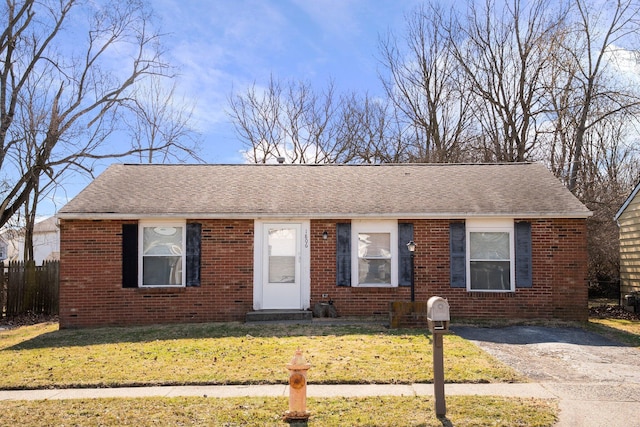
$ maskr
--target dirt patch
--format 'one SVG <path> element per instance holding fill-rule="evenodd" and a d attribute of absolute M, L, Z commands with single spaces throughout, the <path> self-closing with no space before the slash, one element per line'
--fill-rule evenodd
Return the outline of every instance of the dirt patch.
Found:
<path fill-rule="evenodd" d="M 57 315 L 46 315 L 31 313 L 27 314 L 18 316 L 10 317 L 11 318 L 4 317 L 0 318 L 0 329 L 10 329 L 22 326 L 26 326 L 35 324 L 39 323 L 52 322 L 57 323 L 59 320 Z"/>
<path fill-rule="evenodd" d="M 615 319 L 636 320 L 640 320 L 640 313 L 633 313 L 626 310 L 618 305 L 601 305 L 590 308 L 589 316 L 595 318 L 610 318 Z"/>

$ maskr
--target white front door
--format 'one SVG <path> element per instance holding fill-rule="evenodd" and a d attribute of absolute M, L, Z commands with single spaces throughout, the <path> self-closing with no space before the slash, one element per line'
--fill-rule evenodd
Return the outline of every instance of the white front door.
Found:
<path fill-rule="evenodd" d="M 302 231 L 300 223 L 264 223 L 262 231 L 263 242 L 262 247 L 262 309 L 302 309 L 301 294 L 301 277 L 302 241 L 301 237 Z"/>

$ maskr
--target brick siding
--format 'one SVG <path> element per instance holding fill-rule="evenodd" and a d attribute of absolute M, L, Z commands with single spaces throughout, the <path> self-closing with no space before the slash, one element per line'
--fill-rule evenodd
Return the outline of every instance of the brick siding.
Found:
<path fill-rule="evenodd" d="M 180 288 L 122 288 L 122 224 L 132 221 L 98 220 L 61 220 L 60 307 L 60 328 L 118 325 L 189 322 L 241 321 L 253 305 L 253 249 L 254 226 L 252 220 L 198 220 L 202 225 L 201 286 Z M 585 219 L 542 219 L 531 220 L 533 260 L 533 288 L 516 288 L 515 293 L 480 293 L 449 287 L 449 220 L 412 220 L 414 227 L 414 239 L 418 245 L 415 254 L 415 301 L 426 301 L 430 296 L 438 295 L 448 299 L 452 318 L 501 319 L 528 319 L 551 318 L 586 321 L 588 316 L 586 275 L 587 263 Z M 382 288 L 336 287 L 336 223 L 350 220 L 329 220 L 312 220 L 310 226 L 310 251 L 311 307 L 317 302 L 333 301 L 340 316 L 388 316 L 389 302 L 410 300 L 410 287 Z M 326 230 L 330 237 L 325 241 L 321 235 Z"/>
<path fill-rule="evenodd" d="M 96 326 L 191 322 L 240 321 L 253 306 L 253 220 L 210 220 L 196 221 L 202 224 L 201 287 L 167 288 L 122 288 L 122 224 L 127 221 L 95 221 L 61 220 L 60 313 L 60 328 Z"/>
<path fill-rule="evenodd" d="M 545 220 L 528 220 L 532 223 L 533 288 L 516 288 L 515 292 L 496 293 L 470 292 L 463 288 L 450 288 L 449 249 L 449 220 L 413 220 L 414 228 L 414 240 L 417 244 L 415 255 L 415 301 L 427 301 L 429 297 L 437 295 L 448 299 L 452 318 L 487 319 L 556 319 L 586 321 L 588 317 L 586 227 L 585 219 L 549 219 Z M 388 315 L 389 301 L 410 301 L 410 287 L 379 288 L 335 287 L 335 239 L 322 240 L 320 236 L 325 229 L 335 237 L 335 223 L 349 220 L 333 221 L 311 221 L 311 232 L 313 239 L 311 255 L 311 302 L 323 301 L 322 294 L 329 294 L 340 316 L 363 316 Z"/>

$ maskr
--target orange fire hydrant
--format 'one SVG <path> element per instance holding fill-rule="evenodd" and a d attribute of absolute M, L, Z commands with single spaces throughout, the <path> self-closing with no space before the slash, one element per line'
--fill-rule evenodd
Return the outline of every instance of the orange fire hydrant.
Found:
<path fill-rule="evenodd" d="M 298 349 L 290 363 L 285 366 L 290 371 L 289 382 L 289 410 L 285 412 L 284 417 L 286 421 L 305 421 L 309 418 L 310 414 L 306 409 L 307 382 L 306 380 L 307 372 L 310 366 L 306 361 L 301 350 Z"/>

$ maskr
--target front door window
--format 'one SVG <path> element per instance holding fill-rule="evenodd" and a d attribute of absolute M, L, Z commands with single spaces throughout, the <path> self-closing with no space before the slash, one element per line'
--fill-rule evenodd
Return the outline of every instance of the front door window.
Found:
<path fill-rule="evenodd" d="M 269 283 L 294 283 L 296 275 L 296 254 L 297 242 L 296 229 L 275 227 L 268 230 L 268 246 L 269 252 L 268 271 Z"/>

